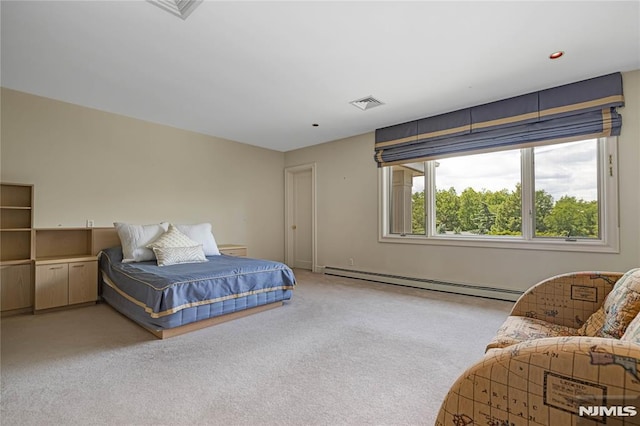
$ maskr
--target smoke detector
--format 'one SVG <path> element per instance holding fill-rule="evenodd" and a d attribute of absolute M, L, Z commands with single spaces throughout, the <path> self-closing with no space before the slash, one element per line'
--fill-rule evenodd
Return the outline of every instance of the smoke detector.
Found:
<path fill-rule="evenodd" d="M 370 96 L 352 101 L 349 103 L 360 109 L 363 110 L 363 111 L 385 104 L 371 96 Z"/>
<path fill-rule="evenodd" d="M 179 17 L 184 20 L 192 13 L 195 8 L 201 4 L 203 0 L 146 0 L 150 3 L 153 4 L 174 15 Z"/>

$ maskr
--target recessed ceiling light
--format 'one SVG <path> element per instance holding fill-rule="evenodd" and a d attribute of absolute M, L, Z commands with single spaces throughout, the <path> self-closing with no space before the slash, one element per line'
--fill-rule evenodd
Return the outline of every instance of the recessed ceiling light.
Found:
<path fill-rule="evenodd" d="M 558 59 L 564 55 L 564 51 L 556 51 L 549 55 L 549 58 L 552 60 Z"/>

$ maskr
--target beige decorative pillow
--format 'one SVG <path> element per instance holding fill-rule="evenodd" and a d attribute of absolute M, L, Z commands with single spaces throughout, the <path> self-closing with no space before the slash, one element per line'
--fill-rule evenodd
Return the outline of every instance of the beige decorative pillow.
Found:
<path fill-rule="evenodd" d="M 635 268 L 624 274 L 615 284 L 613 288 L 606 298 L 602 307 L 589 318 L 579 331 L 583 335 L 598 337 L 606 337 L 620 339 L 626 331 L 627 327 L 640 311 L 640 268 Z"/>
<path fill-rule="evenodd" d="M 605 321 L 605 315 L 604 308 L 600 307 L 597 311 L 592 314 L 587 320 L 578 330 L 578 335 L 584 336 L 597 337 L 602 337 L 600 334 Z"/>
<path fill-rule="evenodd" d="M 628 326 L 624 334 L 621 339 L 622 340 L 629 341 L 636 344 L 640 344 L 640 314 L 634 318 Z"/>
<path fill-rule="evenodd" d="M 178 230 L 173 224 L 169 224 L 167 232 L 164 233 L 152 242 L 146 245 L 146 247 L 151 249 L 156 248 L 183 247 L 188 247 L 203 246 L 198 242 L 193 240 Z"/>
<path fill-rule="evenodd" d="M 205 256 L 201 245 L 193 247 L 153 247 L 152 249 L 156 256 L 158 266 L 167 266 L 175 264 L 208 262 L 208 260 Z"/>

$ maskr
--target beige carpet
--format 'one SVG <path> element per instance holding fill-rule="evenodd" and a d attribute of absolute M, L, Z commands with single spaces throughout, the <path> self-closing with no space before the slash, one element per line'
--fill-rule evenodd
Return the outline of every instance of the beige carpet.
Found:
<path fill-rule="evenodd" d="M 1 325 L 1 425 L 25 425 L 106 424 L 115 425 L 432 425 L 440 404 L 450 384 L 483 353 L 484 346 L 508 314 L 512 303 L 380 284 L 295 271 L 299 282 L 292 300 L 280 308 L 163 341 L 157 339 L 104 304 L 46 314 L 3 318 Z"/>

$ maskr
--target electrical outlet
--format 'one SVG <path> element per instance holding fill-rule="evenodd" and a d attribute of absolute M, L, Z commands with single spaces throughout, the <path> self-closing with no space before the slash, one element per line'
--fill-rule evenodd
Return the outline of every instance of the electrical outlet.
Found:
<path fill-rule="evenodd" d="M 349 266 L 354 266 L 354 260 L 353 258 L 349 258 L 348 262 L 349 264 Z"/>
<path fill-rule="evenodd" d="M 94 220 L 90 219 L 87 219 L 86 224 L 87 227 L 90 228 L 94 227 Z"/>

